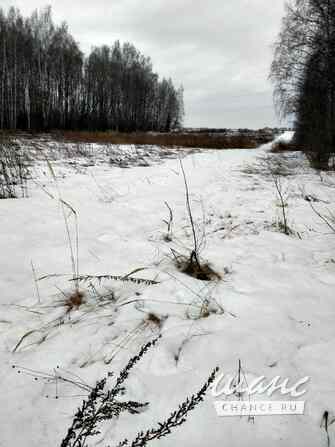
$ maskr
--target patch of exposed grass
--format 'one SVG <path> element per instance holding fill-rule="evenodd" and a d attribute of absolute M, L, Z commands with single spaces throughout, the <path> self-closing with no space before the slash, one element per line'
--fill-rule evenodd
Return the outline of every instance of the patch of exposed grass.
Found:
<path fill-rule="evenodd" d="M 255 131 L 248 134 L 218 135 L 207 133 L 151 133 L 137 132 L 131 133 L 109 132 L 66 131 L 51 134 L 57 139 L 74 143 L 89 143 L 112 144 L 117 144 L 152 145 L 166 147 L 201 148 L 214 149 L 255 148 L 260 145 L 271 141 L 273 137 Z"/>

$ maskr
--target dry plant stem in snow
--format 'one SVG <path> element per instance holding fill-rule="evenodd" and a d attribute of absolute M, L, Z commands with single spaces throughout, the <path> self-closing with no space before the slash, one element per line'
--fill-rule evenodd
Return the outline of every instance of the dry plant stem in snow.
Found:
<path fill-rule="evenodd" d="M 280 225 L 284 233 L 284 234 L 289 235 L 292 233 L 288 225 L 286 210 L 287 204 L 285 200 L 281 181 L 280 177 L 274 175 L 272 176 L 277 193 L 280 203 L 281 212 L 282 216 L 282 221 Z"/>
<path fill-rule="evenodd" d="M 170 434 L 172 429 L 185 423 L 189 412 L 193 410 L 196 406 L 202 402 L 208 390 L 214 381 L 218 372 L 218 368 L 215 368 L 201 389 L 196 393 L 179 405 L 178 409 L 172 412 L 168 418 L 162 422 L 159 422 L 157 427 L 150 429 L 145 432 L 142 431 L 138 433 L 137 437 L 131 442 L 126 439 L 117 445 L 119 447 L 125 446 L 132 447 L 144 447 L 151 441 L 160 439 Z"/>
<path fill-rule="evenodd" d="M 179 160 L 183 177 L 185 189 L 186 207 L 192 231 L 193 245 L 189 256 L 179 255 L 176 251 L 171 249 L 171 251 L 175 259 L 177 265 L 181 270 L 182 272 L 200 280 L 207 281 L 221 279 L 220 275 L 213 270 L 211 268 L 208 264 L 200 264 L 200 245 L 192 212 L 190 198 L 189 189 L 185 171 L 183 165 L 182 161 L 179 157 Z"/>
<path fill-rule="evenodd" d="M 165 200 L 165 204 L 168 209 L 169 213 L 169 220 L 164 220 L 164 224 L 165 222 L 167 226 L 167 233 L 164 237 L 165 241 L 167 242 L 171 242 L 172 240 L 172 235 L 173 217 L 173 213 L 171 208 L 167 202 Z"/>
<path fill-rule="evenodd" d="M 83 282 L 90 282 L 95 281 L 100 284 L 105 281 L 112 281 L 131 282 L 137 284 L 143 284 L 148 286 L 151 285 L 156 285 L 160 283 L 155 280 L 148 279 L 136 277 L 131 276 L 138 272 L 146 269 L 144 268 L 139 268 L 131 272 L 126 275 L 120 276 L 122 275 L 83 275 L 72 279 L 72 281 L 77 281 L 78 283 Z"/>
<path fill-rule="evenodd" d="M 35 287 L 37 299 L 39 304 L 41 303 L 41 299 L 40 294 L 38 283 L 38 278 L 37 278 L 35 266 L 34 267 L 33 261 L 31 261 L 31 265 L 32 271 Z"/>
<path fill-rule="evenodd" d="M 66 436 L 61 443 L 61 447 L 88 447 L 87 439 L 100 434 L 100 424 L 106 421 L 116 419 L 123 413 L 127 412 L 134 415 L 139 413 L 148 406 L 148 403 L 142 403 L 134 401 L 121 401 L 118 399 L 126 390 L 124 385 L 131 371 L 143 356 L 151 348 L 157 343 L 158 339 L 154 339 L 142 347 L 138 354 L 131 359 L 126 366 L 120 373 L 112 389 L 105 391 L 106 382 L 106 378 L 99 381 L 91 391 L 88 397 L 77 411 Z M 172 428 L 182 425 L 186 420 L 188 413 L 194 409 L 203 399 L 208 389 L 215 379 L 218 369 L 215 369 L 210 376 L 202 388 L 195 394 L 185 400 L 176 411 L 172 412 L 166 420 L 158 424 L 158 427 L 137 434 L 136 438 L 131 443 L 126 437 L 118 446 L 125 446 L 138 447 L 147 445 L 150 441 L 161 438 L 170 434 Z"/>
<path fill-rule="evenodd" d="M 186 206 L 191 226 L 192 230 L 193 240 L 193 249 L 190 256 L 190 261 L 191 265 L 194 261 L 197 265 L 200 269 L 200 265 L 198 257 L 199 257 L 199 253 L 198 240 L 196 232 L 195 226 L 191 209 L 189 190 L 186 176 L 182 161 L 183 160 L 179 159 L 182 172 L 184 181 L 185 189 L 186 202 Z"/>
<path fill-rule="evenodd" d="M 328 216 L 325 215 L 318 211 L 315 207 L 311 201 L 309 201 L 309 203 L 313 211 L 328 227 L 331 231 L 335 233 L 335 216 L 329 209 L 328 212 Z"/>
<path fill-rule="evenodd" d="M 105 378 L 97 382 L 88 397 L 88 399 L 83 401 L 82 405 L 77 411 L 74 417 L 72 424 L 69 429 L 66 436 L 61 443 L 61 447 L 83 447 L 88 446 L 86 442 L 88 438 L 100 434 L 99 424 L 107 420 L 111 420 L 119 417 L 121 413 L 126 411 L 132 414 L 136 414 L 147 405 L 147 403 L 131 402 L 133 401 L 123 402 L 116 399 L 125 392 L 124 383 L 128 377 L 131 370 L 141 358 L 150 348 L 156 344 L 157 338 L 143 346 L 138 355 L 132 358 L 120 373 L 113 388 L 106 392 L 104 391 L 107 379 Z"/>
<path fill-rule="evenodd" d="M 73 207 L 65 201 L 62 198 L 57 178 L 50 162 L 48 159 L 46 159 L 49 170 L 54 180 L 57 190 L 58 196 L 58 200 L 61 206 L 62 213 L 65 226 L 71 262 L 73 279 L 75 283 L 75 294 L 78 295 L 79 293 L 79 281 L 75 279 L 79 277 L 79 230 L 77 213 Z M 69 216 L 73 216 L 75 224 L 75 241 L 72 240 L 71 231 L 69 221 Z M 68 216 L 67 211 L 69 214 Z"/>
<path fill-rule="evenodd" d="M 327 447 L 330 447 L 330 440 L 329 429 L 330 425 L 334 424 L 335 422 L 335 417 L 331 418 L 329 412 L 327 411 L 325 411 L 322 417 L 320 428 L 322 428 L 323 427 L 325 431 L 327 439 Z"/>
<path fill-rule="evenodd" d="M 282 180 L 283 175 L 288 175 L 287 169 L 280 158 L 278 158 L 269 156 L 264 159 L 265 165 L 267 170 L 270 175 L 275 187 L 277 196 L 279 201 L 279 205 L 281 212 L 281 218 L 278 225 L 281 232 L 287 235 L 291 235 L 294 233 L 291 229 L 288 224 L 287 211 L 286 213 L 287 205 L 287 197 L 288 199 L 287 191 L 285 192 L 283 187 Z"/>

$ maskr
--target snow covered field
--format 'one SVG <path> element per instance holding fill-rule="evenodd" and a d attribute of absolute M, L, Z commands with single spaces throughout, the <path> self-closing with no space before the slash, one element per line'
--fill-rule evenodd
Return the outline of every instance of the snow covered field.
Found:
<path fill-rule="evenodd" d="M 150 445 L 203 447 L 328 446 L 327 432 L 322 422 L 325 411 L 329 414 L 329 444 L 335 443 L 335 424 L 330 424 L 335 415 L 335 236 L 311 208 L 310 196 L 317 200 L 311 204 L 322 213 L 335 209 L 335 177 L 329 174 L 319 175 L 309 168 L 302 154 L 290 153 L 283 155 L 284 175 L 281 180 L 287 203 L 288 223 L 294 234 L 288 236 L 279 231 L 277 223 L 281 212 L 274 183 L 262 163 L 271 145 L 254 150 L 237 150 L 182 152 L 183 164 L 187 176 L 193 213 L 201 246 L 201 259 L 208 262 L 223 279 L 209 282 L 199 281 L 177 270 L 171 249 L 187 255 L 192 247 L 192 232 L 185 204 L 184 181 L 176 151 L 161 159 L 158 148 L 149 150 L 118 148 L 108 153 L 90 146 L 82 157 L 69 153 L 60 159 L 56 147 L 46 143 L 30 153 L 37 159 L 32 170 L 28 199 L 0 200 L 1 231 L 0 236 L 0 361 L 0 446 L 59 446 L 85 393 L 75 385 L 57 380 L 34 379 L 38 373 L 29 374 L 29 369 L 81 380 L 92 386 L 111 371 L 118 372 L 143 343 L 162 333 L 159 343 L 138 363 L 127 382 L 128 395 L 131 399 L 151 402 L 147 410 L 136 416 L 123 414 L 118 421 L 104 425 L 102 435 L 92 438 L 89 445 L 115 446 L 126 437 L 132 441 L 138 431 L 150 428 L 168 416 L 185 398 L 199 389 L 216 365 L 226 374 L 236 374 L 240 359 L 247 378 L 280 376 L 295 381 L 308 375 L 305 416 L 275 416 L 218 418 L 211 393 L 190 415 L 186 423 L 158 442 Z M 59 195 L 64 202 L 71 235 L 74 240 L 74 215 L 69 206 L 76 212 L 79 228 L 79 274 L 124 276 L 137 269 L 146 268 L 132 275 L 159 283 L 112 280 L 80 282 L 85 301 L 77 308 L 63 305 L 74 289 L 67 236 Z M 168 206 L 173 211 L 173 225 L 167 238 Z M 33 280 L 46 275 L 52 275 L 41 281 Z"/>

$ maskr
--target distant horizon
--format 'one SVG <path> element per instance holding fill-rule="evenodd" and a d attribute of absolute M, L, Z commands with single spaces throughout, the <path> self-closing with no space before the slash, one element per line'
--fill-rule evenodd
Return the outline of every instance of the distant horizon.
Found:
<path fill-rule="evenodd" d="M 257 131 L 258 130 L 267 129 L 272 129 L 276 128 L 283 129 L 293 129 L 293 126 L 281 124 L 277 125 L 269 126 L 265 125 L 260 127 L 252 127 L 248 126 L 244 127 L 237 127 L 217 126 L 187 126 L 183 125 L 181 129 L 187 129 L 194 130 L 192 129 L 211 130 L 222 130 L 220 129 L 234 130 L 238 131 L 240 129 L 253 130 Z"/>

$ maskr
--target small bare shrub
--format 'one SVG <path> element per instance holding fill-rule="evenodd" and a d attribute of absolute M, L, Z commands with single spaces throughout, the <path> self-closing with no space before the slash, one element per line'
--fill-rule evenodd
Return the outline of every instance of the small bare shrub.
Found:
<path fill-rule="evenodd" d="M 171 251 L 174 255 L 177 267 L 180 270 L 184 273 L 197 279 L 204 281 L 208 281 L 221 279 L 220 275 L 215 272 L 209 265 L 208 263 L 202 263 L 200 260 L 200 255 L 201 245 L 192 212 L 189 190 L 186 174 L 183 165 L 181 158 L 180 160 L 179 160 L 184 181 L 185 191 L 186 207 L 192 231 L 193 245 L 188 256 L 180 254 L 175 251 Z"/>
<path fill-rule="evenodd" d="M 281 219 L 279 219 L 278 223 L 278 227 L 280 231 L 287 235 L 289 235 L 293 234 L 292 230 L 289 228 L 288 223 L 286 208 L 288 206 L 287 201 L 287 193 L 284 191 L 280 177 L 274 175 L 273 177 L 273 181 L 276 189 L 278 200 L 279 198 L 279 205 L 281 212 Z"/>
<path fill-rule="evenodd" d="M 288 167 L 285 159 L 280 156 L 271 156 L 269 155 L 262 160 L 262 166 L 265 172 L 265 175 L 269 176 L 275 187 L 278 202 L 278 206 L 280 210 L 280 216 L 278 220 L 275 224 L 275 227 L 281 232 L 287 235 L 293 235 L 294 231 L 290 227 L 288 221 L 288 217 L 287 213 L 289 193 L 288 188 L 284 188 L 283 182 L 283 178 L 291 175 L 291 171 Z"/>

